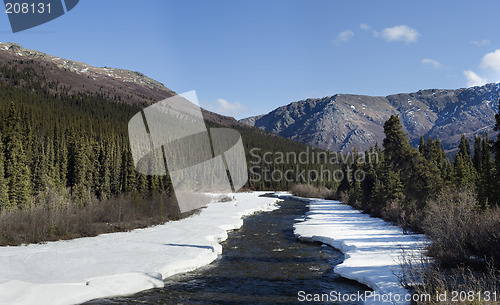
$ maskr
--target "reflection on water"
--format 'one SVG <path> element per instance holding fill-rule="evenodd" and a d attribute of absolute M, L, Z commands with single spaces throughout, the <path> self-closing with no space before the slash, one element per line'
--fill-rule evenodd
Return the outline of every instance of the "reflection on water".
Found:
<path fill-rule="evenodd" d="M 190 273 L 174 276 L 166 279 L 164 288 L 151 290 L 128 297 L 98 300 L 85 303 L 89 305 L 120 304 L 277 304 L 305 303 L 298 301 L 298 291 L 316 294 L 334 291 L 344 294 L 363 292 L 369 288 L 354 282 L 343 279 L 333 272 L 333 267 L 343 261 L 343 255 L 336 250 L 317 243 L 300 242 L 293 236 L 293 225 L 296 219 L 303 217 L 306 211 L 305 203 L 288 200 L 280 203 L 280 209 L 247 217 L 242 228 L 229 234 L 228 240 L 223 243 L 223 255 L 210 265 Z M 336 304 L 358 304 L 350 302 L 341 302 Z M 315 304 L 313 301 L 306 304 Z"/>

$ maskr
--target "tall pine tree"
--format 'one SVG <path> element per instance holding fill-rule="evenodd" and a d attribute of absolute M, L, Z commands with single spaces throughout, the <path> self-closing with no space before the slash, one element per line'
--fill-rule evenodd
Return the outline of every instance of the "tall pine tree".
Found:
<path fill-rule="evenodd" d="M 5 209 L 10 207 L 9 200 L 8 186 L 6 182 L 4 169 L 5 161 L 4 153 L 3 140 L 1 134 L 0 135 L 0 210 Z"/>
<path fill-rule="evenodd" d="M 462 134 L 461 141 L 459 147 L 459 151 L 455 157 L 453 165 L 453 184 L 459 187 L 475 188 L 476 183 L 476 179 L 477 173 L 474 167 L 473 161 L 471 157 L 470 146 L 469 141 Z"/>
<path fill-rule="evenodd" d="M 30 174 L 23 145 L 23 137 L 21 131 L 20 118 L 14 103 L 11 103 L 6 121 L 5 131 L 6 135 L 5 142 L 5 177 L 7 180 L 9 199 L 10 205 L 24 208 L 29 205 L 31 193 Z"/>

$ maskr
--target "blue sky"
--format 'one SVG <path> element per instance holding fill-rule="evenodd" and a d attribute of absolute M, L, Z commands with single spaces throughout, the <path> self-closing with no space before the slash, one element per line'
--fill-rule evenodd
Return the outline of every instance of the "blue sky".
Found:
<path fill-rule="evenodd" d="M 500 81 L 500 2 L 492 0 L 466 1 L 376 1 L 372 0 L 320 1 L 257 1 L 81 0 L 78 6 L 64 16 L 36 28 L 15 34 L 11 33 L 6 14 L 0 14 L 0 42 L 10 41 L 54 55 L 95 65 L 123 68 L 142 72 L 180 93 L 196 89 L 201 104 L 207 108 L 239 118 L 268 112 L 279 106 L 310 97 L 320 97 L 341 93 L 383 95 L 429 88 L 458 88 Z"/>

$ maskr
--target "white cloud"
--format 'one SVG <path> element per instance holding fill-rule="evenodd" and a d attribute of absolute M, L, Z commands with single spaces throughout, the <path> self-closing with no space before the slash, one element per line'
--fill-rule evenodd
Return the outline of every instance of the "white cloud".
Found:
<path fill-rule="evenodd" d="M 466 70 L 463 72 L 467 80 L 467 86 L 470 87 L 477 86 L 481 86 L 487 83 L 487 81 L 486 79 L 481 77 L 471 70 Z"/>
<path fill-rule="evenodd" d="M 350 30 L 345 30 L 338 34 L 338 40 L 336 41 L 340 41 L 344 42 L 350 39 L 354 36 L 354 32 Z"/>
<path fill-rule="evenodd" d="M 427 58 L 423 58 L 421 62 L 426 66 L 430 68 L 436 69 L 440 69 L 442 66 L 443 65 L 439 62 L 433 59 Z"/>
<path fill-rule="evenodd" d="M 367 25 L 369 24 L 363 23 L 361 24 L 360 25 L 360 29 L 366 30 L 369 31 L 372 29 L 371 26 Z"/>
<path fill-rule="evenodd" d="M 490 40 L 482 39 L 484 40 L 476 41 L 470 41 L 470 43 L 475 45 L 478 46 L 487 46 L 491 44 Z"/>
<path fill-rule="evenodd" d="M 402 41 L 407 43 L 416 42 L 420 34 L 414 29 L 406 25 L 399 25 L 394 27 L 386 28 L 381 32 L 381 37 L 387 41 Z M 377 32 L 374 36 L 378 36 Z"/>
<path fill-rule="evenodd" d="M 498 49 L 493 52 L 486 54 L 482 59 L 481 64 L 481 68 L 486 69 L 490 68 L 496 71 L 496 72 L 500 72 L 500 49 Z"/>
<path fill-rule="evenodd" d="M 240 115 L 243 111 L 247 110 L 246 106 L 239 102 L 230 102 L 222 98 L 218 98 L 215 102 L 216 103 L 204 103 L 205 105 L 204 106 L 209 110 L 220 114 L 232 116 L 236 116 Z"/>

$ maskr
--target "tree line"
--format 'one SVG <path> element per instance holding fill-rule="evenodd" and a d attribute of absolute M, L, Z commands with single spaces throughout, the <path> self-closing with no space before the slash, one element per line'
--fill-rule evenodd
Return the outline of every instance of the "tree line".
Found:
<path fill-rule="evenodd" d="M 149 176 L 138 173 L 135 169 L 130 151 L 128 135 L 128 121 L 146 105 L 124 103 L 121 98 L 97 93 L 70 93 L 69 89 L 39 73 L 31 67 L 35 62 L 18 60 L 7 65 L 0 65 L 0 210 L 28 209 L 36 204 L 37 196 L 49 190 L 65 197 L 69 201 L 83 207 L 92 200 L 105 200 L 124 194 L 146 195 L 165 194 L 170 197 L 173 193 L 169 176 Z M 275 151 L 299 153 L 306 150 L 307 145 L 252 128 L 236 124 L 230 127 L 240 131 L 247 154 L 247 159 L 251 160 L 249 153 L 252 148 L 257 147 L 261 148 L 260 155 Z M 285 180 L 256 180 L 246 185 L 248 189 L 265 190 L 285 190 L 291 188 L 292 183 Z M 284 172 L 289 169 L 295 169 L 296 164 L 267 164 L 268 170 Z M 300 164 L 301 170 L 315 168 L 319 171 L 320 165 Z M 213 122 L 207 122 L 207 127 L 225 127 Z M 325 182 L 330 188 L 337 188 L 334 182 Z"/>
<path fill-rule="evenodd" d="M 165 176 L 146 176 L 136 172 L 130 152 L 128 138 L 126 132 L 129 118 L 139 111 L 141 105 L 130 105 L 116 102 L 101 94 L 67 94 L 63 87 L 57 91 L 53 90 L 57 85 L 29 69 L 20 70 L 3 66 L 0 69 L 0 209 L 24 209 L 33 204 L 34 197 L 49 188 L 60 193 L 67 193 L 69 199 L 84 205 L 89 198 L 107 199 L 118 194 L 131 192 L 140 193 L 162 192 L 170 190 L 170 180 Z"/>

